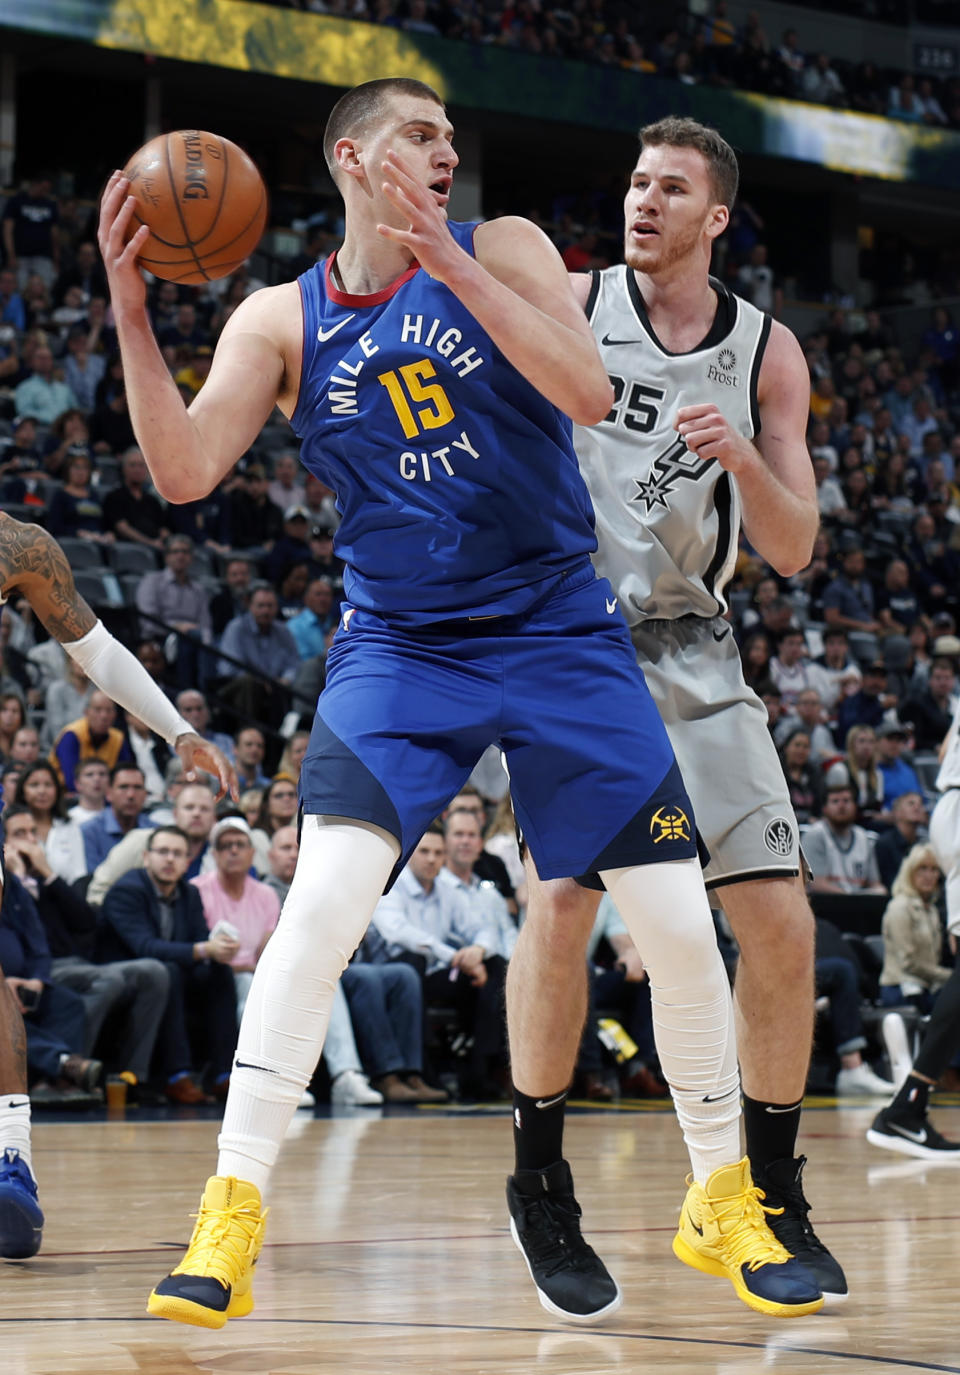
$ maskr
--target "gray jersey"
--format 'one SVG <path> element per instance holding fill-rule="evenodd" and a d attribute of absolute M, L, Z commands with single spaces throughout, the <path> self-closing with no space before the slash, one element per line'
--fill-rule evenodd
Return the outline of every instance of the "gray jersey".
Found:
<path fill-rule="evenodd" d="M 633 271 L 622 265 L 594 273 L 586 311 L 616 395 L 609 416 L 592 428 L 574 427 L 575 448 L 595 506 L 599 547 L 594 561 L 600 573 L 610 579 L 629 624 L 652 618 L 675 619 L 688 613 L 710 618 L 727 610 L 722 590 L 732 573 L 737 553 L 741 503 L 736 482 L 715 459 L 702 459 L 690 451 L 673 427 L 679 407 L 713 402 L 736 430 L 751 439 L 760 431 L 757 381 L 771 323 L 769 318 L 710 278 L 719 299 L 715 321 L 701 344 L 689 353 L 671 354 L 654 335 Z"/>

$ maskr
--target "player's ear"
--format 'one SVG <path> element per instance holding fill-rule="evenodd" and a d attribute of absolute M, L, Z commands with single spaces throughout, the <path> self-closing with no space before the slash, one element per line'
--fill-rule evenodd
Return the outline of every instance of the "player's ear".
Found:
<path fill-rule="evenodd" d="M 730 216 L 728 207 L 722 204 L 716 204 L 711 209 L 707 226 L 707 234 L 712 239 L 719 237 L 728 225 Z"/>
<path fill-rule="evenodd" d="M 354 139 L 342 138 L 334 145 L 334 157 L 339 170 L 352 176 L 358 176 L 361 171 L 361 162 L 359 145 Z"/>

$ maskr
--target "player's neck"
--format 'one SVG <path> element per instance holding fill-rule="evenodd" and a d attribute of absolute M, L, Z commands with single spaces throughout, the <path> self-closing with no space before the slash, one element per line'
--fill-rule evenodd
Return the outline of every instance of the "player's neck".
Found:
<path fill-rule="evenodd" d="M 372 295 L 387 288 L 409 269 L 413 260 L 408 250 L 378 235 L 374 230 L 374 235 L 347 235 L 343 244 L 337 252 L 331 270 L 333 280 L 339 290 L 348 295 Z"/>
<path fill-rule="evenodd" d="M 659 339 L 672 352 L 683 352 L 697 346 L 710 330 L 717 310 L 717 294 L 710 285 L 706 274 L 691 273 L 688 265 L 686 270 L 652 277 L 636 270 L 635 275 L 651 326 Z"/>

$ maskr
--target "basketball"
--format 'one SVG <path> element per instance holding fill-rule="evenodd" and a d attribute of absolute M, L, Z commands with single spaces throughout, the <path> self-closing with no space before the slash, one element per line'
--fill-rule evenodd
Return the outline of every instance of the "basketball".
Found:
<path fill-rule="evenodd" d="M 231 274 L 251 255 L 264 232 L 268 210 L 267 192 L 259 170 L 248 154 L 231 141 L 212 133 L 194 130 L 178 130 L 151 139 L 130 158 L 124 171 L 137 202 L 127 235 L 128 240 L 144 224 L 152 231 L 137 260 L 156 277 L 182 284 L 196 285 Z"/>

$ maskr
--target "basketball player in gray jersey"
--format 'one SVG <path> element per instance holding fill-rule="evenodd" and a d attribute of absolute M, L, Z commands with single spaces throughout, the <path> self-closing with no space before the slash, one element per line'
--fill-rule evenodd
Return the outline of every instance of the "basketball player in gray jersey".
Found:
<path fill-rule="evenodd" d="M 603 422 L 575 432 L 576 448 L 597 510 L 598 569 L 612 581 L 651 692 L 664 718 L 711 857 L 705 876 L 730 921 L 740 949 L 735 996 L 748 1155 L 755 1183 L 765 1191 L 771 1229 L 815 1276 L 826 1299 L 838 1302 L 848 1293 L 843 1271 L 811 1229 L 795 1147 L 813 1032 L 814 923 L 801 880 L 797 828 L 761 701 L 745 685 L 723 591 L 733 569 L 741 523 L 752 546 L 780 575 L 789 576 L 808 564 L 818 524 L 814 479 L 806 442 L 810 376 L 792 332 L 732 295 L 708 274 L 712 245 L 727 225 L 739 181 L 735 154 L 717 132 L 688 119 L 668 118 L 641 131 L 641 149 L 625 199 L 625 265 L 572 277 L 615 389 L 615 403 Z M 584 953 L 598 898 L 570 880 L 541 883 L 531 869 L 528 913 L 509 968 L 507 999 L 515 1098 L 516 1182 L 561 1159 L 564 1092 L 571 1081 L 585 1006 Z M 689 1226 L 685 1207 L 674 1249 L 688 1263 L 716 1258 Z M 670 1026 L 655 1025 L 658 1045 L 670 1045 Z"/>

